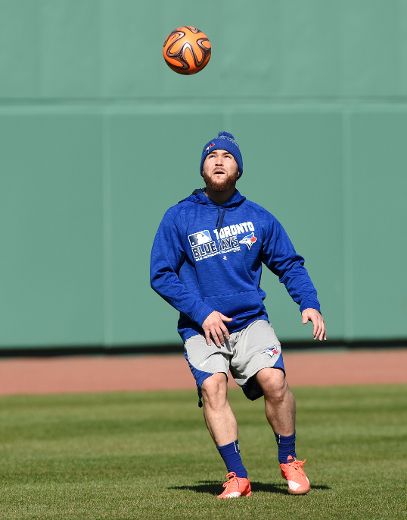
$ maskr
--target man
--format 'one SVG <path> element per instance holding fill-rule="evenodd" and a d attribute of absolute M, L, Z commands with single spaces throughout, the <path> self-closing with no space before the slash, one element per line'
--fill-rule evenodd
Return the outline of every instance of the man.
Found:
<path fill-rule="evenodd" d="M 236 182 L 243 172 L 243 161 L 239 147 L 232 134 L 221 132 L 205 146 L 201 157 L 200 170 L 206 185 L 206 189 L 199 189 L 166 212 L 157 232 L 151 254 L 151 287 L 180 312 L 178 330 L 184 343 L 184 354 L 198 386 L 199 403 L 203 408 L 206 425 L 228 470 L 224 490 L 218 498 L 232 498 L 251 495 L 250 480 L 241 458 L 237 436 L 237 423 L 227 399 L 227 377 L 229 370 L 248 398 L 252 400 L 264 396 L 266 417 L 275 434 L 282 476 L 288 481 L 288 492 L 292 494 L 307 494 L 311 486 L 303 469 L 304 461 L 297 460 L 295 446 L 295 400 L 286 382 L 284 365 L 280 344 L 270 323 L 263 302 L 265 294 L 260 287 L 262 262 L 278 276 L 295 302 L 299 304 L 303 323 L 313 322 L 313 339 L 326 340 L 326 331 L 315 289 L 305 268 L 303 258 L 297 254 L 282 226 L 271 213 L 242 196 L 236 189 Z"/>

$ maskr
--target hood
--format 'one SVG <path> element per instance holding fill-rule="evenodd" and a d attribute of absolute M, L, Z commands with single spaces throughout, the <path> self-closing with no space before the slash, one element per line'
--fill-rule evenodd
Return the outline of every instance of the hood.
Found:
<path fill-rule="evenodd" d="M 189 202 L 201 204 L 219 208 L 231 208 L 239 206 L 247 199 L 236 189 L 234 193 L 228 200 L 221 204 L 219 204 L 211 200 L 204 192 L 205 188 L 200 188 L 194 190 L 192 194 L 179 202 L 189 201 Z"/>
<path fill-rule="evenodd" d="M 217 211 L 216 227 L 218 231 L 222 228 L 225 215 L 225 212 L 230 208 L 234 208 L 239 206 L 247 199 L 236 189 L 234 193 L 228 200 L 221 204 L 218 204 L 209 198 L 204 192 L 204 188 L 199 189 L 195 189 L 191 195 L 184 199 L 178 202 L 182 202 L 186 201 L 199 204 L 205 205 L 212 208 L 217 208 L 218 212 Z"/>

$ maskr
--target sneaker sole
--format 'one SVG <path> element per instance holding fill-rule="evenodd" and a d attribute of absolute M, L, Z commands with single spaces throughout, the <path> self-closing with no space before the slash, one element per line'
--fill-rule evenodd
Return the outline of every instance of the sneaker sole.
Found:
<path fill-rule="evenodd" d="M 299 490 L 295 491 L 288 488 L 288 493 L 294 495 L 305 495 L 309 493 L 311 489 L 311 488 L 306 489 L 308 490 Z"/>
<path fill-rule="evenodd" d="M 242 494 L 238 492 L 233 492 L 228 495 L 223 497 L 219 496 L 217 496 L 217 499 L 224 500 L 243 497 L 247 497 L 251 496 L 252 492 L 250 490 L 250 492 L 246 494 Z"/>

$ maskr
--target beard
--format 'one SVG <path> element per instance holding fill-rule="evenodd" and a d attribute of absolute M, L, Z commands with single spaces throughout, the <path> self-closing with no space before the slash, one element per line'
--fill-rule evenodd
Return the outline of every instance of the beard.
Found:
<path fill-rule="evenodd" d="M 238 178 L 238 174 L 231 176 L 226 176 L 219 179 L 215 178 L 211 178 L 207 175 L 205 171 L 203 171 L 203 178 L 206 184 L 207 188 L 214 192 L 220 192 L 227 191 L 230 189 L 235 187 L 236 182 Z"/>

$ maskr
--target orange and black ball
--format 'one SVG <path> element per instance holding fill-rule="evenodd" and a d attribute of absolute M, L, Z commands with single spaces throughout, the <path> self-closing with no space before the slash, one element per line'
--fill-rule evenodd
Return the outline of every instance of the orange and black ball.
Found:
<path fill-rule="evenodd" d="M 195 27 L 191 26 L 182 26 L 171 32 L 166 39 L 163 45 L 163 57 L 168 66 L 174 71 L 180 74 L 189 75 L 194 74 L 200 71 L 206 66 L 210 59 L 211 55 L 211 44 L 206 34 Z"/>

